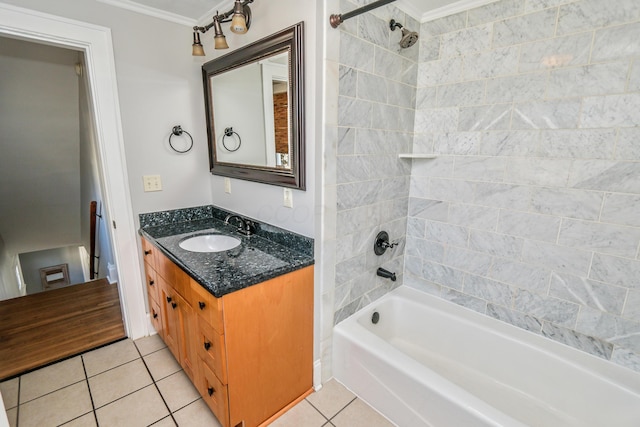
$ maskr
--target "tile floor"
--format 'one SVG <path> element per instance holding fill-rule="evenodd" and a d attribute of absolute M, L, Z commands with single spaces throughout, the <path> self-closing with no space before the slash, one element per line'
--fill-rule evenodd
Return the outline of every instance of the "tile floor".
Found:
<path fill-rule="evenodd" d="M 63 426 L 72 427 L 99 426 L 103 427 L 172 426 L 196 427 L 201 426 L 215 427 L 219 424 L 169 351 L 159 337 L 155 335 L 134 341 L 124 340 L 0 383 L 0 388 L 11 427 L 32 427 Z M 274 427 L 387 427 L 393 425 L 336 381 L 331 380 L 318 392 L 312 394 L 273 423 Z"/>

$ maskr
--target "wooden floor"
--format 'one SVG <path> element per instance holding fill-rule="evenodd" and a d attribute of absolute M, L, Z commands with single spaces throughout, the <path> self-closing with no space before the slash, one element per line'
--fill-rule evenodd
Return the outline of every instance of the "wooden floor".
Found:
<path fill-rule="evenodd" d="M 0 302 L 0 380 L 5 379 L 125 337 L 117 285 L 108 283 L 105 278 L 89 282 Z"/>

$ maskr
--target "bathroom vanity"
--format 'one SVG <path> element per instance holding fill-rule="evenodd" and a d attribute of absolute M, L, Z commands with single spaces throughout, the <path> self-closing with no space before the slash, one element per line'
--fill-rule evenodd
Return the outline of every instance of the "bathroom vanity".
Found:
<path fill-rule="evenodd" d="M 141 232 L 150 317 L 155 328 L 220 422 L 225 427 L 254 426 L 265 425 L 308 395 L 312 389 L 313 349 L 313 240 L 267 225 L 253 223 L 255 234 L 247 237 L 238 233 L 235 225 L 226 225 L 223 220 L 229 213 L 210 207 L 203 207 L 193 215 L 193 210 L 181 210 L 141 217 Z M 212 252 L 194 252 L 183 249 L 179 244 L 187 238 L 204 234 L 235 237 L 241 242 L 236 248 Z"/>

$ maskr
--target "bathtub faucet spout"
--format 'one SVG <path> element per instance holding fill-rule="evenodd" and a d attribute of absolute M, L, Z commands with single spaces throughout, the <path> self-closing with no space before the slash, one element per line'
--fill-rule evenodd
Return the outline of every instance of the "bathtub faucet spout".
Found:
<path fill-rule="evenodd" d="M 377 271 L 377 275 L 381 277 L 391 279 L 392 281 L 396 281 L 396 274 L 389 271 L 383 268 L 378 268 Z"/>

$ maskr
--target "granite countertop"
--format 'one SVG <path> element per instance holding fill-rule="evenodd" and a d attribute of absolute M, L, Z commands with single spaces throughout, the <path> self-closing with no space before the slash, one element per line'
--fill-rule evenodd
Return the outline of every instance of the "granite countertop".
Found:
<path fill-rule="evenodd" d="M 183 270 L 217 298 L 226 294 L 314 264 L 313 251 L 313 239 L 273 226 L 255 221 L 256 233 L 248 237 L 238 233 L 236 225 L 226 225 L 223 221 L 227 214 L 236 214 L 212 206 L 181 209 L 140 215 L 140 234 L 156 246 Z M 178 244 L 186 238 L 211 233 L 233 236 L 241 240 L 241 245 L 228 251 L 200 253 L 184 250 Z"/>

